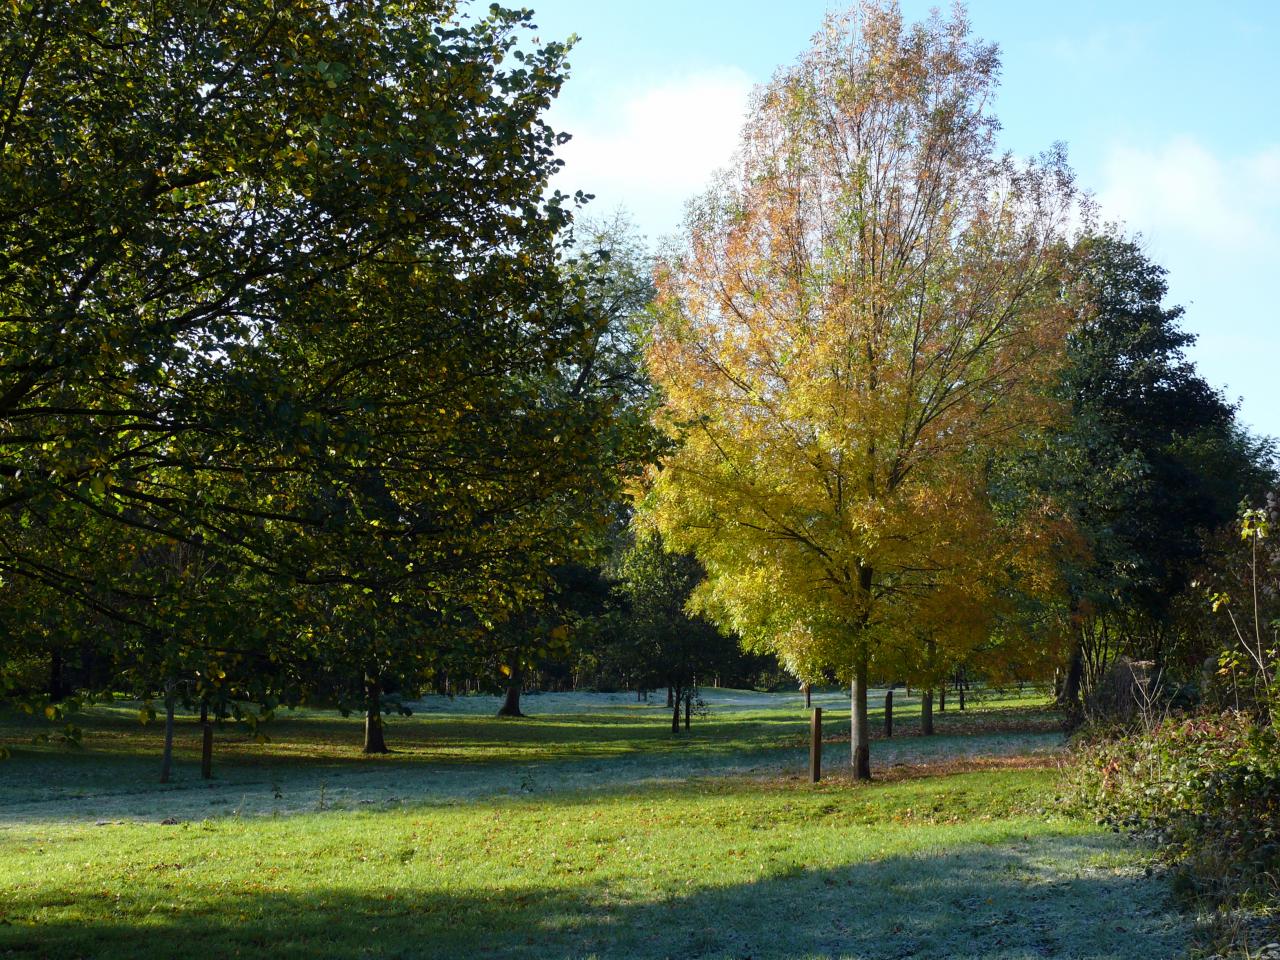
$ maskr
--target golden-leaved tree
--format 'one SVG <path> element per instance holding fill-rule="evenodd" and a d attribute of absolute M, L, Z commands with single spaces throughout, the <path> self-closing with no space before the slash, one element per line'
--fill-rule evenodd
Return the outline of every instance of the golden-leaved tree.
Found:
<path fill-rule="evenodd" d="M 708 571 L 694 604 L 756 647 L 773 650 L 803 679 L 833 670 L 853 683 L 852 751 L 855 777 L 870 777 L 866 695 L 870 673 L 912 669 L 925 644 L 964 653 L 1000 632 L 1009 642 L 1016 598 L 1050 588 L 1044 554 L 1053 529 L 1031 510 L 1000 509 L 990 495 L 992 462 L 1052 415 L 1045 397 L 1075 315 L 1065 263 L 1068 232 L 1079 204 L 1060 150 L 1025 164 L 995 150 L 997 123 L 988 110 L 1000 65 L 996 49 L 973 40 L 962 14 L 905 27 L 897 7 L 868 4 L 828 21 L 802 59 L 756 92 L 735 162 L 690 210 L 684 242 L 662 264 L 649 364 L 666 398 L 661 418 L 680 445 L 651 479 L 645 510 L 674 550 L 693 550 Z"/>

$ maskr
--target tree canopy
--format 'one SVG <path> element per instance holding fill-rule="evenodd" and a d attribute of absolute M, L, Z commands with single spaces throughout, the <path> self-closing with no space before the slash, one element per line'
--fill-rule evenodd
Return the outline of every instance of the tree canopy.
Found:
<path fill-rule="evenodd" d="M 896 9 L 864 5 L 853 18 L 832 17 L 808 54 L 756 94 L 735 165 L 691 211 L 682 248 L 662 267 L 651 369 L 665 396 L 664 423 L 682 444 L 653 478 L 650 508 L 673 547 L 694 550 L 707 570 L 699 607 L 752 643 L 777 649 L 801 676 L 833 668 L 855 683 L 854 758 L 856 775 L 868 776 L 864 694 L 873 660 L 890 660 L 917 638 L 934 642 L 990 629 L 991 598 L 1010 588 L 1009 579 L 1036 579 L 1040 566 L 1024 558 L 1035 532 L 1010 533 L 987 499 L 985 477 L 995 449 L 1013 444 L 1049 419 L 1044 393 L 1063 354 L 1075 310 L 1065 288 L 1066 234 L 1074 198 L 1071 176 L 1059 152 L 1024 166 L 996 152 L 989 103 L 1000 65 L 994 48 L 973 40 L 961 15 L 907 27 Z"/>

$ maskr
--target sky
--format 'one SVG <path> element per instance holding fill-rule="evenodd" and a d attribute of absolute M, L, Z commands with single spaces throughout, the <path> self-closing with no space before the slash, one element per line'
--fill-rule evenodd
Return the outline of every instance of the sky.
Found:
<path fill-rule="evenodd" d="M 1280 73 L 1274 45 L 1280 33 L 1280 0 L 1191 3 L 1182 0 L 1049 3 L 1032 0 L 971 0 L 967 11 L 977 37 L 1000 44 L 1004 72 L 995 110 L 1001 121 L 1003 146 L 1021 155 L 1035 154 L 1060 141 L 1066 144 L 1081 186 L 1095 194 L 1105 217 L 1140 235 L 1146 253 L 1169 270 L 1170 302 L 1185 306 L 1184 327 L 1199 338 L 1189 353 L 1206 379 L 1240 404 L 1241 419 L 1257 432 L 1280 437 Z M 796 59 L 828 13 L 845 9 L 846 2 L 820 0 L 522 0 L 533 9 L 542 41 L 577 35 L 568 81 L 550 116 L 554 126 L 574 137 L 564 148 L 560 189 L 593 192 L 592 212 L 604 216 L 622 207 L 652 243 L 678 232 L 685 204 L 733 154 L 750 90 Z M 906 19 L 921 20 L 936 3 L 900 0 Z"/>

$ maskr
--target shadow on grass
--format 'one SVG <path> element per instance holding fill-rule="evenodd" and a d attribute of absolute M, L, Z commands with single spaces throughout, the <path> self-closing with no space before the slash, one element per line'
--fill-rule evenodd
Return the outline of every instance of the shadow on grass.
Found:
<path fill-rule="evenodd" d="M 609 884 L 582 884 L 570 876 L 526 869 L 524 884 L 506 881 L 478 890 L 441 868 L 407 858 L 369 883 L 294 893 L 262 890 L 259 877 L 232 879 L 204 871 L 167 870 L 121 890 L 67 890 L 39 897 L 19 892 L 1 907 L 0 956 L 18 958 L 133 958 L 186 943 L 203 956 L 294 958 L 412 958 L 478 956 L 525 958 L 743 958 L 785 960 L 821 957 L 878 958 L 1042 958 L 1165 960 L 1184 951 L 1189 931 L 1168 905 L 1160 882 L 1106 867 L 1116 842 L 1106 835 L 1060 836 L 993 846 L 976 844 L 933 856 L 899 856 L 841 866 L 804 868 L 760 863 L 758 880 L 719 887 L 702 887 L 696 874 L 679 888 L 644 892 L 627 876 Z"/>

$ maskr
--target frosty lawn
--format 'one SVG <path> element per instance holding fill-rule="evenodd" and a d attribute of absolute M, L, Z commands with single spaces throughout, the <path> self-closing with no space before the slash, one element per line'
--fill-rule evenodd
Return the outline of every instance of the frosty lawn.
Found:
<path fill-rule="evenodd" d="M 950 734 L 876 743 L 875 762 L 892 781 L 856 788 L 840 777 L 814 788 L 801 780 L 803 714 L 793 697 L 756 698 L 736 706 L 724 702 L 689 740 L 672 741 L 653 714 L 624 701 L 543 701 L 562 712 L 528 722 L 501 722 L 476 714 L 428 710 L 391 728 L 401 754 L 385 759 L 359 760 L 344 738 L 357 723 L 316 714 L 283 724 L 269 745 L 220 743 L 220 780 L 208 788 L 183 764 L 184 779 L 165 791 L 141 779 L 154 773 L 154 757 L 137 728 L 106 718 L 87 734 L 85 752 L 25 747 L 0 772 L 0 957 L 129 957 L 197 944 L 201 955 L 261 957 L 776 957 L 1169 958 L 1183 952 L 1188 934 L 1159 880 L 1143 876 L 1141 851 L 1055 811 L 1054 733 L 1038 732 L 1035 709 L 985 704 L 986 711 L 944 715 Z M 827 745 L 833 771 L 842 747 Z"/>

